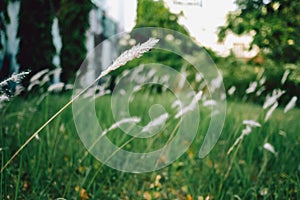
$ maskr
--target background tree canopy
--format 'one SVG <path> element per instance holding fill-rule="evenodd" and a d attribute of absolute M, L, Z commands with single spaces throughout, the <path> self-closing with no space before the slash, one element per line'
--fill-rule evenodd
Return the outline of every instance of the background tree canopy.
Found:
<path fill-rule="evenodd" d="M 138 0 L 137 13 L 137 17 L 136 24 L 135 28 L 146 27 L 161 27 L 170 29 L 188 35 L 188 33 L 184 26 L 178 24 L 178 18 L 182 15 L 180 14 L 175 14 L 170 12 L 168 8 L 166 8 L 163 0 L 154 1 L 152 0 Z"/>
<path fill-rule="evenodd" d="M 62 81 L 67 82 L 72 82 L 76 72 L 79 68 L 85 58 L 87 52 L 85 35 L 86 31 L 89 27 L 89 12 L 92 8 L 92 4 L 90 1 L 82 0 L 62 0 L 59 11 L 58 16 L 60 23 L 60 28 L 62 37 L 62 41 L 63 45 L 61 53 L 61 64 L 63 69 L 62 76 Z"/>
<path fill-rule="evenodd" d="M 44 69 L 49 69 L 53 68 L 52 61 L 55 49 L 52 43 L 51 29 L 52 23 L 54 16 L 54 9 L 52 1 L 35 0 L 27 0 L 25 1 L 21 1 L 21 4 L 19 16 L 19 22 L 18 37 L 20 37 L 20 43 L 18 57 L 18 61 L 20 65 L 20 71 L 25 71 L 29 69 L 31 70 L 31 75 L 32 75 Z"/>
<path fill-rule="evenodd" d="M 90 1 L 76 0 L 53 0 L 49 1 L 39 0 L 27 0 L 21 2 L 19 17 L 18 37 L 20 38 L 20 44 L 18 56 L 18 61 L 20 65 L 20 70 L 23 71 L 30 69 L 31 71 L 30 76 L 28 76 L 27 80 L 34 74 L 43 69 L 50 69 L 54 67 L 52 61 L 55 51 L 52 41 L 51 29 L 55 15 L 59 18 L 60 28 L 63 46 L 61 53 L 62 81 L 67 82 L 71 82 L 74 75 L 80 66 L 84 59 L 86 54 L 85 33 L 89 26 L 89 14 L 92 4 Z"/>
<path fill-rule="evenodd" d="M 188 36 L 189 34 L 185 27 L 179 24 L 178 21 L 180 14 L 171 13 L 165 5 L 164 1 L 162 0 L 155 1 L 151 0 L 138 0 L 137 9 L 137 13 L 136 24 L 133 30 L 129 33 L 131 38 L 133 38 L 138 43 L 144 42 L 149 39 L 148 36 L 152 34 L 155 38 L 155 29 L 144 29 L 142 30 L 138 28 L 153 27 L 164 28 L 172 30 L 177 31 Z M 126 66 L 119 69 L 112 73 L 113 77 L 111 88 L 114 84 L 114 78 L 118 76 L 125 69 L 132 68 L 137 66 L 142 63 L 160 63 L 173 68 L 178 69 L 182 67 L 183 63 L 182 59 L 177 55 L 173 53 L 153 48 L 151 53 L 145 54 L 140 58 L 135 59 L 129 62 Z M 174 43 L 174 41 L 168 41 L 167 45 L 171 48 L 178 48 Z M 121 47 L 121 52 L 125 50 L 130 48 L 132 45 L 127 44 L 127 45 Z M 188 51 L 188 46 L 191 44 L 182 44 Z"/>
<path fill-rule="evenodd" d="M 224 39 L 228 31 L 238 34 L 252 33 L 254 35 L 252 45 L 256 45 L 262 49 L 262 53 L 275 61 L 278 61 L 284 63 L 294 63 L 300 61 L 299 52 L 300 54 L 300 1 L 286 0 L 235 0 L 239 8 L 237 12 L 231 12 L 227 18 L 227 24 L 220 28 L 219 34 L 220 40 Z"/>

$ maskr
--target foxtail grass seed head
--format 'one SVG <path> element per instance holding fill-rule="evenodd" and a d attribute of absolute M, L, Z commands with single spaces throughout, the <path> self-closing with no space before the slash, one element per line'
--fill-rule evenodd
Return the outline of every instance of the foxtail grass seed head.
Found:
<path fill-rule="evenodd" d="M 266 77 L 264 75 L 259 81 L 259 85 L 261 86 L 265 84 L 266 80 Z"/>
<path fill-rule="evenodd" d="M 185 69 L 181 71 L 180 75 L 180 79 L 178 83 L 178 87 L 179 89 L 183 89 L 184 85 L 186 81 L 187 75 L 188 77 L 188 73 Z"/>
<path fill-rule="evenodd" d="M 286 106 L 284 110 L 284 114 L 285 113 L 292 109 L 296 106 L 296 103 L 298 98 L 295 96 L 294 95 Z"/>
<path fill-rule="evenodd" d="M 239 142 L 243 140 L 245 136 L 250 134 L 252 130 L 252 128 L 257 127 L 261 127 L 261 126 L 258 122 L 251 120 L 243 120 L 243 124 L 247 126 L 242 130 L 242 131 L 241 135 L 236 139 L 234 143 L 229 149 L 227 152 L 227 156 L 228 155 L 231 153 L 235 146 L 237 146 Z"/>
<path fill-rule="evenodd" d="M 171 106 L 173 108 L 178 107 L 180 109 L 183 105 L 183 103 L 178 99 L 174 101 Z"/>
<path fill-rule="evenodd" d="M 259 88 L 256 93 L 256 96 L 260 96 L 265 90 L 266 89 L 265 86 L 263 86 Z"/>
<path fill-rule="evenodd" d="M 72 90 L 73 88 L 73 84 L 66 84 L 65 86 L 65 90 Z"/>
<path fill-rule="evenodd" d="M 61 83 L 56 83 L 49 86 L 48 88 L 48 92 L 61 92 L 62 91 L 64 87 L 64 83 L 60 82 Z"/>
<path fill-rule="evenodd" d="M 195 80 L 196 82 L 200 82 L 203 78 L 203 74 L 199 72 L 195 74 Z"/>
<path fill-rule="evenodd" d="M 281 82 L 282 85 L 285 83 L 287 79 L 289 74 L 290 74 L 290 70 L 285 70 L 285 71 L 282 77 Z"/>
<path fill-rule="evenodd" d="M 111 72 L 112 71 L 116 69 L 130 61 L 141 56 L 142 56 L 142 54 L 150 50 L 159 40 L 154 38 L 150 38 L 149 40 L 144 43 L 140 44 L 137 45 L 126 51 L 120 56 L 104 71 L 94 80 L 93 84 L 90 85 L 85 88 L 64 105 L 64 106 L 51 117 L 36 131 L 28 138 L 25 142 L 11 157 L 1 169 L 0 173 L 4 172 L 3 171 L 20 152 L 51 122 L 70 105 L 92 86 L 101 78 L 105 76 Z M 2 86 L 6 85 L 8 81 L 12 80 L 17 82 L 23 78 L 25 78 L 23 77 L 29 73 L 30 72 L 24 72 L 14 75 L 8 79 L 1 82 L 0 83 L 0 90 Z M 136 123 L 140 121 L 140 118 L 131 118 L 127 120 L 125 119 L 122 120 L 112 125 L 106 132 L 120 126 L 121 123 L 127 123 L 129 122 Z M 43 80 L 47 81 L 48 79 Z M 47 77 L 49 76 L 45 76 L 43 77 Z"/>
<path fill-rule="evenodd" d="M 141 120 L 141 118 L 137 117 L 132 117 L 128 118 L 125 118 L 121 120 L 116 122 L 112 125 L 111 126 L 108 130 L 110 131 L 115 129 L 119 127 L 123 124 L 129 123 L 133 123 L 135 124 L 140 122 Z"/>
<path fill-rule="evenodd" d="M 236 90 L 236 87 L 235 86 L 231 86 L 229 90 L 228 88 L 227 94 L 228 92 L 228 95 L 232 96 Z"/>
<path fill-rule="evenodd" d="M 27 76 L 30 72 L 31 71 L 23 71 L 25 72 L 16 73 L 18 74 L 13 74 L 8 78 L 5 80 L 1 82 L 0 83 L 0 89 L 5 86 L 8 85 L 9 80 L 10 81 L 17 83 L 18 83 Z"/>
<path fill-rule="evenodd" d="M 261 124 L 253 120 L 243 120 L 243 124 L 251 127 L 261 127 Z"/>
<path fill-rule="evenodd" d="M 149 51 L 151 49 L 157 44 L 159 40 L 154 38 L 150 38 L 149 40 L 141 44 L 139 44 L 126 51 L 119 56 L 106 70 L 102 72 L 98 78 L 106 75 L 124 65 L 128 62 L 136 58 L 137 58 L 141 57 L 144 53 Z"/>
<path fill-rule="evenodd" d="M 277 100 L 286 92 L 279 89 L 276 90 L 273 90 L 271 97 L 270 95 L 267 95 L 266 100 L 263 106 L 263 109 L 265 109 L 271 106 L 277 102 Z"/>
<path fill-rule="evenodd" d="M 1 95 L 0 96 L 0 104 L 2 102 L 9 101 L 9 97 L 7 95 L 3 94 Z"/>
<path fill-rule="evenodd" d="M 277 101 L 273 104 L 273 105 L 268 111 L 265 117 L 264 121 L 266 122 L 271 116 L 274 111 L 278 106 L 279 105 Z"/>
<path fill-rule="evenodd" d="M 245 136 L 250 134 L 252 130 L 251 126 L 247 125 L 246 126 L 242 131 L 242 135 L 241 133 L 242 138 Z"/>
<path fill-rule="evenodd" d="M 274 147 L 272 147 L 274 146 L 269 143 L 265 143 L 263 147 L 264 149 L 274 154 L 275 155 L 277 155 L 277 152 L 276 152 Z"/>
<path fill-rule="evenodd" d="M 109 132 L 120 127 L 123 124 L 129 123 L 133 123 L 135 124 L 140 122 L 141 120 L 140 118 L 136 117 L 131 117 L 129 118 L 125 118 L 121 120 L 116 122 L 109 127 L 109 128 L 104 130 L 101 135 L 103 136 L 107 134 Z"/>
<path fill-rule="evenodd" d="M 38 80 L 47 73 L 49 72 L 49 69 L 46 69 L 42 70 L 32 76 L 30 80 L 30 83 L 32 83 Z"/>
<path fill-rule="evenodd" d="M 246 90 L 246 94 L 249 94 L 255 92 L 256 88 L 257 88 L 258 84 L 255 80 L 253 83 L 252 81 L 249 85 L 249 86 Z"/>
<path fill-rule="evenodd" d="M 213 106 L 217 105 L 217 102 L 215 100 L 209 99 L 211 100 L 206 100 L 203 102 L 203 106 L 205 107 L 209 106 Z"/>
<path fill-rule="evenodd" d="M 148 132 L 152 131 L 152 129 L 157 127 L 165 123 L 169 117 L 169 114 L 167 113 L 165 113 L 152 120 L 142 129 L 142 132 Z"/>
<path fill-rule="evenodd" d="M 246 125 L 246 126 L 242 131 L 241 135 L 237 138 L 233 144 L 229 149 L 227 152 L 227 156 L 228 155 L 231 153 L 235 146 L 237 146 L 240 141 L 242 141 L 245 136 L 250 134 L 252 130 L 250 126 Z"/>
<path fill-rule="evenodd" d="M 183 107 L 179 107 L 179 110 L 175 116 L 175 119 L 177 119 L 182 116 L 189 112 L 193 111 L 196 107 L 198 102 L 201 98 L 203 93 L 203 91 L 199 91 L 194 97 L 191 101 L 192 102 L 188 105 L 182 108 Z"/>

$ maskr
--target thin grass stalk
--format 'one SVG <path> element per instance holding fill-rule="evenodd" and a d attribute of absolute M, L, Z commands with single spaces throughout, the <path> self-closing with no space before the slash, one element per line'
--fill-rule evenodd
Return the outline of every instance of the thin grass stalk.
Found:
<path fill-rule="evenodd" d="M 15 157 L 33 140 L 46 126 L 50 123 L 69 106 L 76 100 L 85 92 L 95 84 L 102 78 L 107 75 L 111 72 L 126 64 L 126 63 L 135 58 L 142 56 L 142 54 L 148 51 L 153 48 L 154 45 L 159 41 L 158 39 L 150 38 L 149 40 L 144 43 L 140 45 L 135 46 L 121 54 L 105 71 L 101 72 L 101 74 L 89 85 L 81 91 L 76 95 L 68 102 L 57 112 L 49 119 L 36 131 L 28 138 L 25 142 L 13 155 L 6 163 L 1 169 L 0 173 L 2 173 Z"/>
<path fill-rule="evenodd" d="M 17 183 L 15 191 L 15 195 L 14 199 L 17 200 L 18 198 L 18 194 L 20 185 L 21 177 L 22 168 L 23 156 L 21 156 L 20 162 L 19 173 L 18 174 Z"/>
<path fill-rule="evenodd" d="M 220 194 L 223 188 L 223 186 L 228 177 L 230 173 L 235 159 L 237 155 L 237 154 L 242 142 L 242 140 L 240 140 L 237 147 L 236 148 L 234 152 L 234 154 L 233 154 L 228 167 L 226 172 L 224 176 L 224 178 L 221 183 L 219 188 L 219 192 Z"/>

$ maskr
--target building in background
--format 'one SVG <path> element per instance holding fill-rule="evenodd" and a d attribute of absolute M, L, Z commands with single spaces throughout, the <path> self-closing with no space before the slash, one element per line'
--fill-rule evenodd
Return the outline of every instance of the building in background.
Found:
<path fill-rule="evenodd" d="M 19 64 L 17 62 L 16 56 L 18 52 L 19 46 L 19 41 L 20 41 L 17 37 L 18 24 L 19 24 L 18 20 L 18 16 L 20 8 L 20 2 L 18 1 L 9 1 L 9 3 L 7 7 L 7 11 L 9 18 L 9 22 L 5 27 L 5 32 L 0 31 L 2 41 L 0 41 L 3 47 L 0 52 L 0 79 L 6 77 L 15 72 L 18 72 L 19 68 Z"/>
<path fill-rule="evenodd" d="M 107 7 L 107 1 L 103 0 L 92 0 L 93 6 L 89 14 L 89 20 L 90 28 L 86 31 L 87 63 L 87 71 L 84 77 L 82 77 L 86 80 L 81 80 L 82 84 L 87 85 L 93 81 L 101 72 L 107 68 L 118 55 L 118 47 L 116 37 L 110 38 L 114 35 L 123 30 L 118 27 L 122 27 L 121 20 L 120 18 L 120 22 L 113 20 Z M 122 8 L 122 0 L 120 2 L 120 11 Z"/>
<path fill-rule="evenodd" d="M 87 76 L 86 75 L 87 82 L 94 80 L 95 76 L 111 64 L 118 54 L 118 49 L 116 44 L 116 40 L 109 38 L 112 36 L 122 31 L 124 26 L 124 16 L 122 15 L 124 8 L 123 6 L 124 0 L 113 0 L 118 6 L 117 10 L 109 10 L 109 0 L 92 0 L 93 6 L 89 14 L 89 21 L 90 27 L 86 32 L 86 43 L 88 59 Z M 0 33 L 3 36 L 6 34 L 7 37 L 1 37 L 2 41 L 0 41 L 3 45 L 3 48 L 0 52 L 0 70 L 1 78 L 4 78 L 15 72 L 19 72 L 19 65 L 17 62 L 17 55 L 19 47 L 19 38 L 17 38 L 18 25 L 19 23 L 20 0 L 9 1 L 7 9 L 10 20 L 5 27 L 5 32 Z M 56 16 L 53 21 L 51 32 L 52 36 L 52 42 L 56 50 L 52 60 L 53 65 L 60 69 L 61 65 L 60 55 L 62 47 L 62 42 L 59 27 L 59 20 Z M 55 74 L 53 82 L 60 82 L 60 74 Z M 101 48 L 94 48 L 97 46 L 102 43 Z"/>

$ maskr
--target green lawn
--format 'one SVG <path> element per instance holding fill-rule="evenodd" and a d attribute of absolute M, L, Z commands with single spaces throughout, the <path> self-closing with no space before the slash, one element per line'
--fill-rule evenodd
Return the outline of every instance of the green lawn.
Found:
<path fill-rule="evenodd" d="M 55 199 L 61 197 L 67 199 L 193 199 L 204 199 L 208 196 L 213 199 L 300 199 L 300 139 L 299 135 L 300 125 L 300 109 L 294 109 L 284 114 L 282 108 L 277 108 L 268 122 L 263 123 L 265 112 L 260 105 L 237 102 L 228 102 L 226 121 L 221 137 L 211 153 L 205 159 L 199 159 L 198 154 L 204 134 L 209 123 L 208 109 L 200 108 L 200 126 L 198 134 L 188 151 L 172 164 L 160 170 L 142 174 L 136 174 L 120 172 L 104 165 L 88 153 L 80 140 L 75 128 L 72 115 L 71 106 L 60 115 L 39 134 L 39 139 L 34 139 L 10 164 L 1 175 L 0 199 Z M 21 98 L 12 99 L 1 111 L 1 130 L 0 141 L 1 166 L 3 166 L 13 153 L 52 115 L 70 99 L 70 95 L 65 95 L 34 96 L 27 99 Z M 133 114 L 143 114 L 142 122 L 149 120 L 145 110 L 155 103 L 164 105 L 166 110 L 170 109 L 173 99 L 161 94 L 154 94 L 147 97 L 140 96 L 135 99 L 135 103 L 130 105 L 130 109 Z M 131 141 L 124 148 L 132 151 L 143 152 L 151 151 L 162 147 L 167 140 L 169 135 L 158 134 L 158 135 L 144 141 L 140 139 Z M 114 121 L 110 108 L 110 96 L 105 96 L 98 99 L 96 105 L 97 115 L 102 126 L 108 128 Z M 254 128 L 233 150 L 230 155 L 226 155 L 228 150 L 239 136 L 244 128 L 243 119 L 251 119 L 262 123 L 262 127 Z M 120 145 L 132 138 L 128 136 L 122 136 L 121 130 L 117 129 L 108 135 L 111 140 Z M 277 155 L 271 153 L 262 147 L 267 142 L 273 145 Z M 173 121 L 168 124 L 171 133 L 175 126 Z"/>

